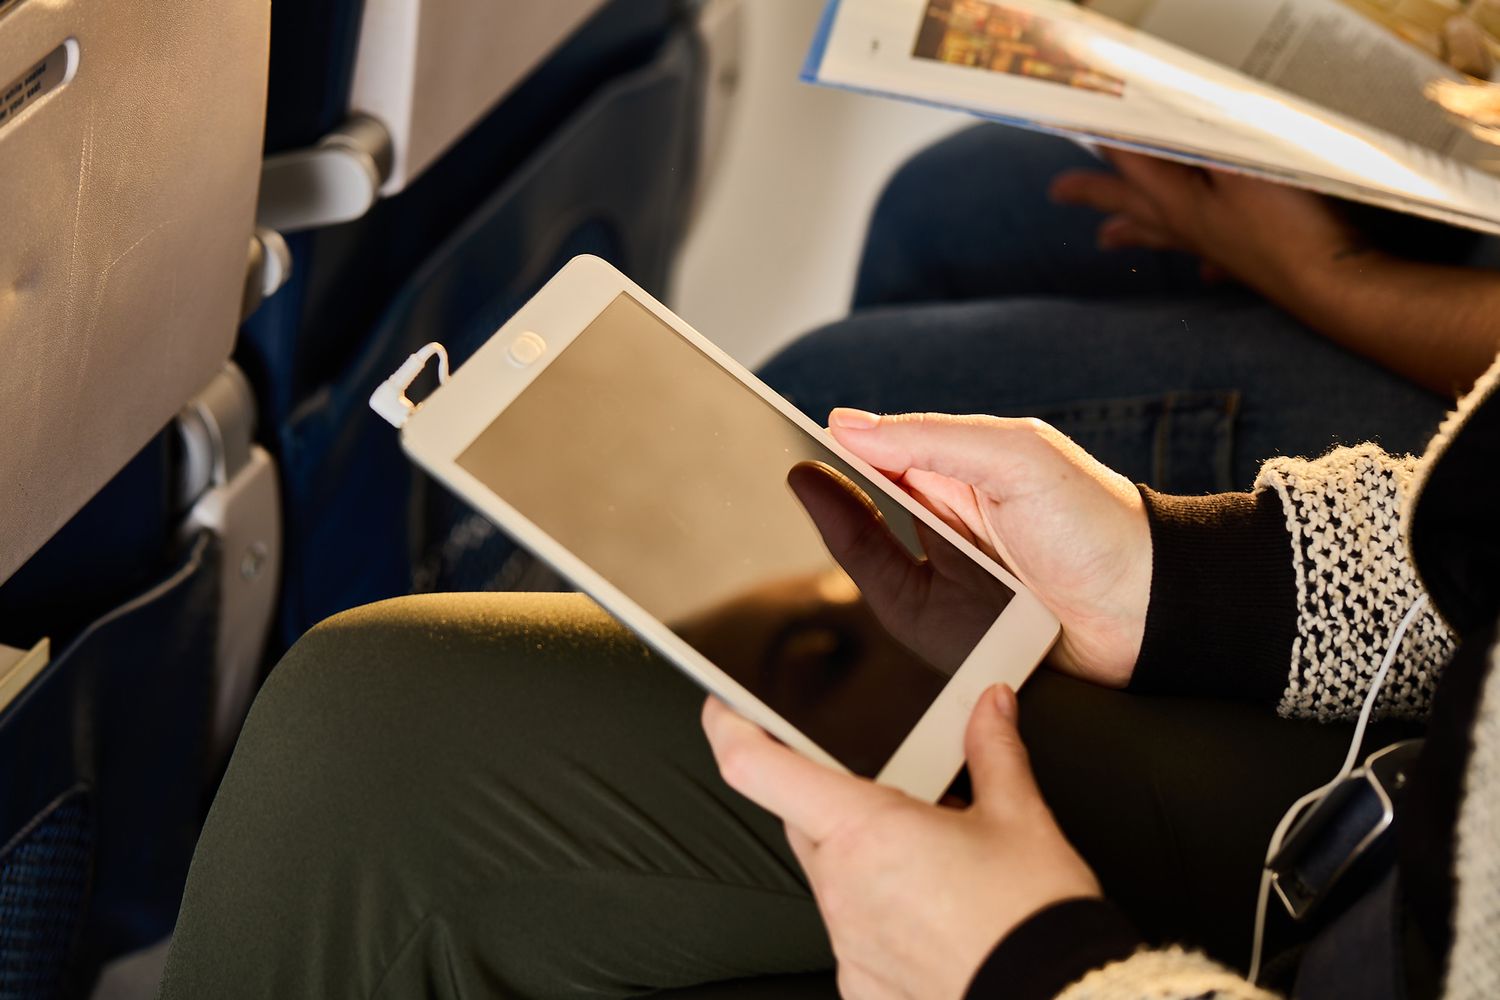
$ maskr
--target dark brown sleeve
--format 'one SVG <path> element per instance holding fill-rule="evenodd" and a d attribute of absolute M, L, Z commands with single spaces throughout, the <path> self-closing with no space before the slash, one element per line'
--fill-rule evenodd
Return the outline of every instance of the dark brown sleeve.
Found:
<path fill-rule="evenodd" d="M 1129 688 L 1142 693 L 1209 696 L 1278 703 L 1288 683 L 1292 647 L 1297 634 L 1297 595 L 1291 542 L 1280 497 L 1273 491 L 1193 497 L 1171 497 L 1140 486 L 1149 517 L 1153 550 L 1153 567 L 1150 601 L 1141 652 Z"/>
<path fill-rule="evenodd" d="M 1116 907 L 1100 899 L 1075 899 L 1049 906 L 1027 919 L 998 944 L 977 973 L 966 995 L 966 1000 L 1052 1000 L 1065 988 L 1095 969 L 1129 957 L 1145 942 Z"/>

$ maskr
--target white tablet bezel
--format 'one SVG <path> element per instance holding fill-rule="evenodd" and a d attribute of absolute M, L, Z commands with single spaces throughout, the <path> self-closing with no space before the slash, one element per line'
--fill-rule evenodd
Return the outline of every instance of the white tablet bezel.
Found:
<path fill-rule="evenodd" d="M 457 459 L 557 356 L 621 294 L 628 294 L 679 335 L 814 438 L 864 474 L 910 512 L 1004 582 L 1016 595 L 875 778 L 925 801 L 936 801 L 964 763 L 963 737 L 972 708 L 986 688 L 1001 681 L 1018 688 L 1044 656 L 1059 632 L 1057 621 L 1021 583 L 887 480 L 615 268 L 595 256 L 576 257 L 416 410 L 400 435 L 407 454 L 442 482 L 585 591 L 684 672 L 780 740 L 813 759 L 843 771 L 844 766 L 742 686 L 459 465 Z M 538 335 L 547 347 L 540 357 L 524 366 L 514 362 L 509 348 L 523 332 Z"/>

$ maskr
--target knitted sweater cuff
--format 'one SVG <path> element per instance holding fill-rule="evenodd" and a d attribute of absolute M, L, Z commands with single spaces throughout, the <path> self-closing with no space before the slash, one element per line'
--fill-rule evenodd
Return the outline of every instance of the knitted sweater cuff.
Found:
<path fill-rule="evenodd" d="M 1130 685 L 1132 692 L 1245 699 L 1277 705 L 1287 685 L 1290 656 L 1297 633 L 1297 590 L 1290 543 L 1282 501 L 1274 491 L 1194 497 L 1169 497 L 1142 486 L 1154 550 L 1150 600 L 1142 647 Z"/>

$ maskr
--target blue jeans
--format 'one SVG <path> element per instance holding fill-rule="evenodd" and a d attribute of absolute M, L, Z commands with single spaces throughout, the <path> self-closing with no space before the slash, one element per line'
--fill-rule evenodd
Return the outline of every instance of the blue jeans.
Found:
<path fill-rule="evenodd" d="M 876 208 L 864 252 L 851 317 L 806 336 L 768 362 L 761 376 L 817 421 L 838 404 L 886 412 L 919 411 L 975 412 L 1042 417 L 1131 479 L 1179 494 L 1249 488 L 1262 461 L 1278 454 L 1317 455 L 1335 446 L 1373 440 L 1394 452 L 1421 452 L 1450 403 L 1320 336 L 1277 307 L 1236 286 L 1205 286 L 1187 255 L 1141 250 L 1102 252 L 1095 247 L 1098 212 L 1049 202 L 1046 186 L 1063 169 L 1102 165 L 1070 142 L 987 124 L 959 133 L 919 154 L 896 174 Z M 1480 243 L 1473 235 L 1400 218 L 1384 221 L 1404 249 L 1418 239 L 1426 257 L 1468 259 Z"/>

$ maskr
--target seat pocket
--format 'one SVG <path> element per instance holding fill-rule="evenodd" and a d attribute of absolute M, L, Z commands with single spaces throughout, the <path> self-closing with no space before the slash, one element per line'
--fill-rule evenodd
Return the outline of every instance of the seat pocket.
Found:
<path fill-rule="evenodd" d="M 0 714 L 0 758 L 16 764 L 0 776 L 0 995 L 50 996 L 66 974 L 85 983 L 101 962 L 156 942 L 172 930 L 212 776 L 209 738 L 219 602 L 219 544 L 205 531 L 186 542 L 162 578 L 84 628 Z M 26 985 L 18 994 L 6 992 L 11 983 Z"/>

